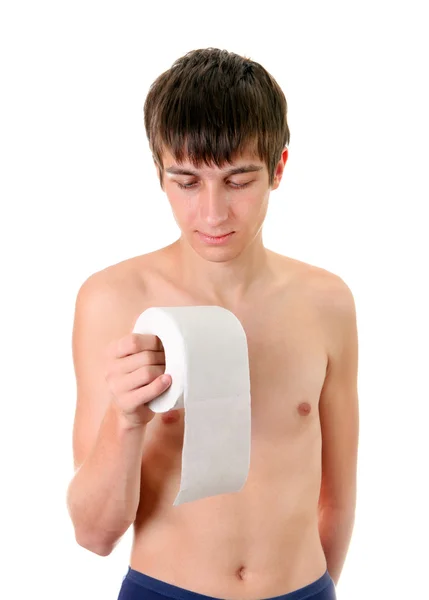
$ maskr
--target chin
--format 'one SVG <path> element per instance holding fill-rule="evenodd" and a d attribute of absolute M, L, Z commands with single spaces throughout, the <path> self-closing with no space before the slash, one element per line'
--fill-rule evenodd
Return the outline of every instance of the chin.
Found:
<path fill-rule="evenodd" d="M 228 262 L 235 259 L 242 253 L 243 249 L 236 246 L 226 246 L 218 248 L 214 246 L 207 246 L 202 243 L 200 244 L 191 244 L 191 246 L 195 252 L 197 254 L 203 259 L 208 262 L 217 263 Z"/>

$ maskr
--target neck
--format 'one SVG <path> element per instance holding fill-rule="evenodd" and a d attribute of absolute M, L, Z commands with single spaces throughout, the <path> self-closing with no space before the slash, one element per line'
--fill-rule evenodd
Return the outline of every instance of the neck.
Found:
<path fill-rule="evenodd" d="M 207 247 L 197 241 L 193 246 L 182 236 L 169 247 L 176 259 L 177 273 L 183 286 L 206 298 L 208 302 L 221 305 L 225 304 L 234 306 L 238 304 L 272 278 L 273 273 L 269 261 L 269 252 L 262 243 L 262 231 L 239 253 L 234 247 L 234 245 L 222 247 Z"/>

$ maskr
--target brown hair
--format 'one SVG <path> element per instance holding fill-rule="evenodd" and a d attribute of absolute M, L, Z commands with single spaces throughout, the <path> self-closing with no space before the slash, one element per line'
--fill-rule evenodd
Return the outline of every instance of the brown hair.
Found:
<path fill-rule="evenodd" d="M 215 48 L 205 48 L 191 51 L 175 61 L 169 70 L 165 71 L 152 83 L 144 104 L 144 124 L 152 155 L 160 171 L 160 183 L 163 190 L 163 148 L 167 148 L 179 164 L 187 157 L 197 169 L 203 160 L 208 166 L 214 162 L 219 168 L 226 162 L 231 163 L 236 155 L 250 148 L 266 164 L 269 175 L 269 186 L 273 184 L 275 170 L 284 148 L 289 142 L 290 136 L 287 120 L 287 103 L 284 93 L 273 77 L 258 63 L 232 52 Z"/>

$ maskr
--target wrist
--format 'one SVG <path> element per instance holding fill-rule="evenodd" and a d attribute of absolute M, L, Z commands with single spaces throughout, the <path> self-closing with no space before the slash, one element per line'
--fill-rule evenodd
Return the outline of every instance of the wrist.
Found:
<path fill-rule="evenodd" d="M 110 411 L 113 417 L 116 422 L 118 428 L 121 432 L 138 431 L 142 432 L 146 429 L 147 422 L 142 422 L 138 417 L 138 415 L 128 415 L 121 410 L 115 403 L 116 402 L 111 401 L 110 406 Z"/>

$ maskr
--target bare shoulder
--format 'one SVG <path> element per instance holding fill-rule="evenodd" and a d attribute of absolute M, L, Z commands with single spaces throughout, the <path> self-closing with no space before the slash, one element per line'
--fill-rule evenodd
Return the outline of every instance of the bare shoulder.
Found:
<path fill-rule="evenodd" d="M 292 266 L 296 275 L 293 279 L 296 283 L 295 287 L 296 295 L 300 302 L 305 299 L 307 306 L 311 306 L 317 316 L 318 321 L 324 334 L 327 351 L 330 361 L 333 355 L 337 355 L 344 348 L 346 343 L 356 344 L 357 336 L 357 322 L 355 300 L 349 285 L 338 275 L 326 269 L 300 261 L 288 258 L 285 266 L 289 265 L 289 273 Z"/>
<path fill-rule="evenodd" d="M 86 347 L 97 340 L 100 346 L 107 347 L 109 343 L 131 331 L 133 322 L 142 294 L 136 294 L 136 286 L 140 291 L 143 287 L 143 282 L 138 282 L 131 275 L 130 264 L 120 264 L 107 267 L 93 273 L 85 279 L 78 290 L 75 302 L 75 310 L 73 328 L 73 350 L 78 358 L 81 354 L 81 348 L 86 354 Z"/>
<path fill-rule="evenodd" d="M 129 284 L 137 291 L 144 288 L 145 283 L 154 278 L 162 276 L 163 270 L 167 261 L 165 257 L 167 248 L 162 248 L 155 251 L 129 258 L 109 266 L 99 273 L 103 273 L 105 277 L 109 279 L 112 285 L 122 285 Z"/>
<path fill-rule="evenodd" d="M 345 281 L 338 275 L 327 271 L 323 273 L 323 268 L 321 273 L 315 284 L 317 291 L 315 295 L 316 308 L 319 311 L 320 321 L 325 331 L 330 357 L 334 353 L 338 353 L 342 347 L 347 343 L 353 343 L 357 338 L 357 321 L 355 300 L 352 291 Z"/>
<path fill-rule="evenodd" d="M 355 316 L 355 300 L 351 289 L 344 279 L 337 274 L 318 266 L 285 256 L 277 255 L 284 266 L 284 272 L 288 274 L 288 279 L 293 283 L 298 295 L 302 299 L 306 298 L 318 312 L 321 320 L 331 326 L 335 323 L 340 326 L 343 320 L 353 320 Z"/>
<path fill-rule="evenodd" d="M 156 253 L 149 253 L 143 255 L 132 257 L 106 267 L 90 275 L 82 284 L 81 289 L 99 295 L 109 295 L 113 298 L 131 299 L 130 292 L 136 293 L 145 291 L 145 282 L 150 272 L 156 270 Z"/>
<path fill-rule="evenodd" d="M 81 323 L 85 323 L 85 330 L 90 322 L 92 330 L 98 325 L 97 336 L 107 344 L 108 339 L 114 339 L 132 330 L 135 319 L 142 311 L 141 307 L 144 303 L 145 291 L 145 267 L 139 267 L 140 261 L 129 259 L 120 263 L 114 264 L 93 273 L 85 279 L 78 290 L 75 305 L 75 315 L 74 330 L 78 332 L 81 328 Z"/>
<path fill-rule="evenodd" d="M 357 338 L 357 320 L 355 299 L 350 287 L 339 275 L 322 268 L 308 265 L 308 269 L 303 268 L 306 275 L 307 290 L 311 293 L 311 302 L 317 312 L 319 321 L 325 334 L 328 353 L 330 357 L 344 347 L 346 340 L 353 344 Z"/>
<path fill-rule="evenodd" d="M 317 301 L 318 299 L 322 304 L 326 303 L 330 304 L 332 299 L 336 298 L 340 303 L 342 300 L 347 302 L 347 296 L 350 300 L 351 291 L 345 281 L 338 275 L 323 268 L 297 259 L 274 253 L 273 254 L 279 262 L 284 273 L 288 274 L 289 279 L 303 287 L 307 287 Z"/>
<path fill-rule="evenodd" d="M 326 317 L 341 317 L 341 315 L 349 315 L 355 311 L 355 303 L 352 291 L 348 284 L 339 275 L 322 268 L 318 268 L 313 274 L 313 284 L 316 292 L 315 299 L 317 305 Z"/>

